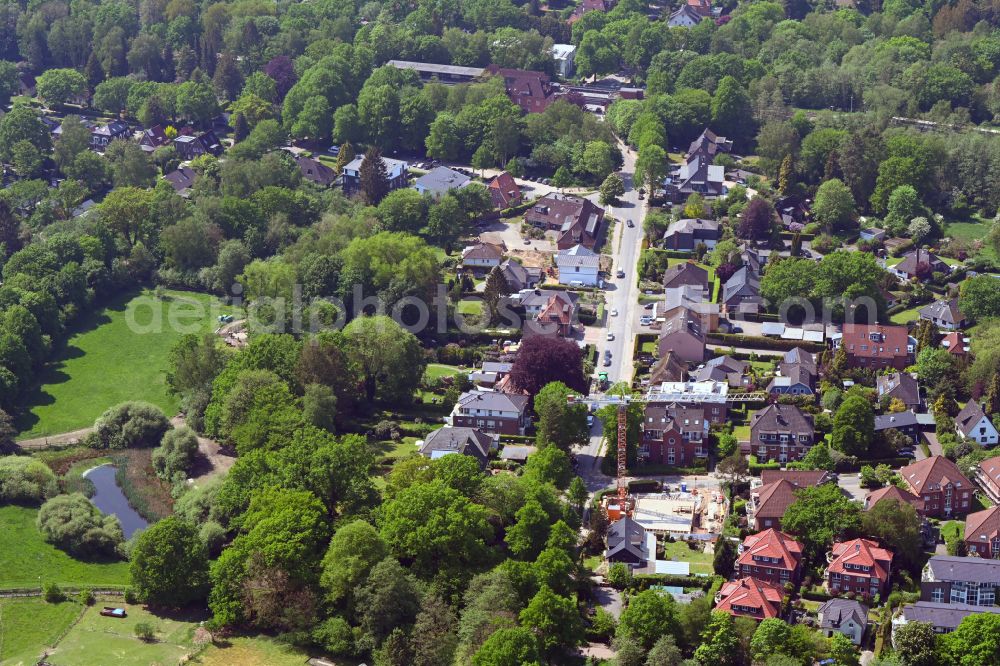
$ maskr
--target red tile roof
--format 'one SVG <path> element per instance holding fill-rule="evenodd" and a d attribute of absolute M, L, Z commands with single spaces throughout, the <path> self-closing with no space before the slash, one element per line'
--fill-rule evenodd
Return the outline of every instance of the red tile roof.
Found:
<path fill-rule="evenodd" d="M 967 354 L 967 346 L 965 341 L 966 335 L 960 331 L 952 331 L 944 336 L 941 343 L 950 353 L 958 355 L 963 355 Z"/>
<path fill-rule="evenodd" d="M 988 544 L 995 538 L 1000 537 L 1000 506 L 994 506 L 988 509 L 974 513 L 969 514 L 966 519 L 965 534 L 965 540 Z"/>
<path fill-rule="evenodd" d="M 490 64 L 486 69 L 491 75 L 499 75 L 504 78 L 507 95 L 513 102 L 517 104 L 527 113 L 537 113 L 545 111 L 550 104 L 555 100 L 555 95 L 552 89 L 549 76 L 542 72 L 524 70 L 501 68 L 494 64 Z"/>
<path fill-rule="evenodd" d="M 943 456 L 937 455 L 914 463 L 900 470 L 900 474 L 915 494 L 931 491 L 940 491 L 944 485 L 950 483 L 957 487 L 972 489 L 972 484 L 967 477 L 963 475 L 956 464 Z"/>
<path fill-rule="evenodd" d="M 1000 486 L 1000 456 L 996 456 L 985 460 L 980 463 L 979 466 L 980 473 L 984 475 L 992 481 L 995 485 Z"/>
<path fill-rule="evenodd" d="M 508 208 L 517 203 L 521 200 L 522 195 L 521 191 L 514 178 L 507 171 L 502 171 L 490 181 L 488 185 L 494 208 L 502 209 Z"/>
<path fill-rule="evenodd" d="M 743 543 L 742 552 L 737 561 L 739 565 L 754 565 L 759 566 L 760 562 L 753 560 L 754 556 L 772 558 L 780 562 L 775 565 L 788 570 L 793 571 L 798 567 L 802 557 L 802 546 L 789 535 L 772 528 L 746 537 Z"/>
<path fill-rule="evenodd" d="M 834 573 L 847 574 L 853 576 L 876 577 L 883 582 L 888 581 L 893 554 L 889 551 L 880 547 L 876 541 L 862 538 L 858 538 L 850 541 L 834 543 L 831 551 L 833 558 L 827 569 L 828 573 Z M 869 567 L 869 571 L 862 571 L 848 566 L 857 567 Z"/>
<path fill-rule="evenodd" d="M 864 503 L 865 510 L 869 510 L 882 500 L 895 500 L 907 503 L 913 506 L 916 511 L 921 512 L 924 507 L 924 502 L 920 497 L 902 489 L 895 485 L 891 484 L 885 487 L 870 492 L 865 498 Z"/>
<path fill-rule="evenodd" d="M 845 324 L 843 328 L 843 336 L 841 344 L 846 345 L 846 350 L 849 356 L 865 358 L 885 358 L 908 357 L 908 332 L 906 327 L 900 326 L 865 325 Z"/>
<path fill-rule="evenodd" d="M 780 614 L 781 602 L 784 594 L 782 588 L 772 583 L 752 578 L 742 578 L 735 581 L 725 583 L 720 590 L 715 610 L 727 612 L 734 615 L 750 617 L 757 619 L 775 618 Z"/>
<path fill-rule="evenodd" d="M 786 479 L 782 479 L 766 484 L 750 491 L 757 496 L 757 508 L 754 514 L 755 521 L 765 518 L 777 519 L 783 516 L 788 507 L 795 501 L 795 492 L 802 487 Z"/>
<path fill-rule="evenodd" d="M 831 479 L 830 474 L 822 470 L 763 470 L 761 473 L 761 481 L 765 485 L 781 480 L 786 480 L 801 487 L 818 486 Z"/>

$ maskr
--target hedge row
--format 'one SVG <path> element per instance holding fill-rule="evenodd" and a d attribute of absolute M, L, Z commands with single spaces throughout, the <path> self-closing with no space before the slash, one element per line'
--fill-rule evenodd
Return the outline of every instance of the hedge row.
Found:
<path fill-rule="evenodd" d="M 693 252 L 689 252 L 650 247 L 644 252 L 649 252 L 657 254 L 662 254 L 669 258 L 682 259 L 691 259 L 695 258 L 695 254 Z"/>
<path fill-rule="evenodd" d="M 670 465 L 660 464 L 661 465 L 654 464 L 638 466 L 629 469 L 629 473 L 639 475 L 647 474 L 648 475 L 690 475 L 705 474 L 707 470 L 707 460 L 703 460 L 700 465 L 688 467 L 678 467 Z"/>
<path fill-rule="evenodd" d="M 686 576 L 663 574 L 639 574 L 634 577 L 635 585 L 639 590 L 645 590 L 655 585 L 671 586 L 687 588 L 698 588 L 705 591 L 709 590 L 719 577 L 715 575 L 695 576 Z"/>
<path fill-rule="evenodd" d="M 808 352 L 821 353 L 825 348 L 824 344 L 799 341 L 778 339 L 740 334 L 727 334 L 715 332 L 708 336 L 706 340 L 709 344 L 750 347 L 780 351 L 788 351 L 799 346 Z"/>
<path fill-rule="evenodd" d="M 499 215 L 503 218 L 511 218 L 520 215 L 532 207 L 537 201 L 533 199 L 534 200 L 527 201 L 515 206 L 501 210 Z"/>

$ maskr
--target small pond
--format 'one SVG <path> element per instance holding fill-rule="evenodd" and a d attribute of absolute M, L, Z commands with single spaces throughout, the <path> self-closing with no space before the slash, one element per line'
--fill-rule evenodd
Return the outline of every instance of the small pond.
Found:
<path fill-rule="evenodd" d="M 83 476 L 94 484 L 95 492 L 91 499 L 92 503 L 105 515 L 113 514 L 119 518 L 126 539 L 131 538 L 134 533 L 147 527 L 148 523 L 132 508 L 116 480 L 116 469 L 114 465 L 105 464 L 87 471 Z"/>

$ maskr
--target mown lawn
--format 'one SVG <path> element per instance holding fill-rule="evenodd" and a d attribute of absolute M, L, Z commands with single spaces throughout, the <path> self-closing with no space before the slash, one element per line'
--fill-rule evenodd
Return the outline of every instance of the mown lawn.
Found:
<path fill-rule="evenodd" d="M 40 598 L 0 599 L 0 665 L 9 666 L 35 664 L 42 652 L 53 647 L 56 641 L 77 617 L 82 610 L 82 606 L 73 602 L 54 604 L 47 603 Z"/>
<path fill-rule="evenodd" d="M 922 305 L 904 310 L 890 316 L 890 321 L 895 324 L 903 324 L 908 322 L 917 320 L 919 317 L 919 309 L 925 306 Z"/>
<path fill-rule="evenodd" d="M 692 574 L 699 573 L 713 573 L 713 556 L 706 553 L 699 547 L 698 549 L 691 549 L 686 542 L 680 541 L 664 543 L 664 559 L 690 563 L 690 569 Z"/>
<path fill-rule="evenodd" d="M 128 564 L 123 561 L 105 563 L 101 562 L 87 562 L 75 559 L 44 541 L 36 526 L 37 509 L 15 506 L 2 506 L 0 510 L 0 589 L 26 587 L 37 588 L 40 583 L 55 582 L 61 585 L 75 586 L 127 585 L 129 581 Z"/>
<path fill-rule="evenodd" d="M 227 640 L 225 647 L 210 646 L 200 655 L 187 663 L 205 666 L 231 666 L 237 664 L 241 666 L 302 666 L 310 655 L 297 649 L 264 637 L 238 637 Z M 352 666 L 359 662 L 348 660 L 333 660 L 339 666 Z"/>
<path fill-rule="evenodd" d="M 452 376 L 461 372 L 460 368 L 456 366 L 436 363 L 432 363 L 427 366 L 424 375 L 426 379 L 439 379 L 445 377 Z"/>
<path fill-rule="evenodd" d="M 159 406 L 169 415 L 175 414 L 180 404 L 177 397 L 167 394 L 166 373 L 169 352 L 176 341 L 186 333 L 209 333 L 217 328 L 219 314 L 233 314 L 233 308 L 223 305 L 213 296 L 188 292 L 167 291 L 165 300 L 156 300 L 151 290 L 121 298 L 100 312 L 93 314 L 80 324 L 64 346 L 54 354 L 54 361 L 41 373 L 40 386 L 25 398 L 29 409 L 18 422 L 19 438 L 31 438 L 57 434 L 91 426 L 97 417 L 109 407 L 127 400 L 144 400 Z"/>
<path fill-rule="evenodd" d="M 965 221 L 947 222 L 944 227 L 944 236 L 970 241 L 982 239 L 989 233 L 990 227 L 990 223 L 975 218 Z M 999 259 L 991 246 L 985 244 L 983 248 L 977 255 L 995 261 Z"/>
<path fill-rule="evenodd" d="M 189 618 L 174 618 L 156 615 L 138 605 L 127 605 L 127 618 L 111 618 L 100 615 L 100 610 L 105 603 L 98 601 L 96 605 L 88 608 L 81 619 L 65 636 L 52 653 L 52 663 L 62 666 L 107 666 L 115 664 L 176 664 L 193 650 L 192 636 L 197 623 Z M 136 638 L 134 630 L 138 623 L 146 623 L 154 628 L 155 640 L 147 642 Z M 117 605 L 117 601 L 108 605 Z"/>

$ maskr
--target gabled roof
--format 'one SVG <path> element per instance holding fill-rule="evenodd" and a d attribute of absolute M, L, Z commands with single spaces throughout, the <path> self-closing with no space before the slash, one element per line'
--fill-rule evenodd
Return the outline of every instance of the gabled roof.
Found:
<path fill-rule="evenodd" d="M 504 249 L 501 245 L 497 245 L 492 243 L 478 242 L 464 248 L 462 252 L 462 257 L 463 261 L 472 260 L 498 260 L 502 259 L 504 253 Z"/>
<path fill-rule="evenodd" d="M 883 581 L 888 580 L 893 554 L 889 551 L 880 547 L 876 541 L 863 538 L 859 538 L 844 542 L 835 542 L 831 550 L 833 559 L 826 570 L 830 573 L 848 573 L 856 576 L 861 574 L 855 569 L 848 569 L 847 565 L 867 567 L 871 569 L 867 572 L 860 572 L 876 576 Z"/>
<path fill-rule="evenodd" d="M 798 567 L 802 557 L 802 545 L 789 535 L 772 528 L 745 537 L 742 546 L 742 551 L 737 561 L 738 564 L 756 566 L 754 557 L 766 557 L 779 560 L 778 566 L 791 571 Z"/>
<path fill-rule="evenodd" d="M 693 285 L 701 287 L 704 290 L 708 285 L 708 271 L 692 262 L 683 262 L 670 267 L 665 270 L 663 283 L 665 288 L 671 288 L 686 285 Z"/>
<path fill-rule="evenodd" d="M 703 343 L 705 339 L 705 335 L 702 329 L 700 317 L 691 310 L 684 308 L 678 308 L 661 326 L 659 339 L 662 339 L 668 336 L 682 332 L 691 335 Z"/>
<path fill-rule="evenodd" d="M 937 491 L 949 483 L 957 487 L 972 489 L 972 485 L 967 477 L 963 475 L 955 463 L 943 456 L 935 455 L 902 468 L 899 473 L 916 494 L 929 491 Z"/>
<path fill-rule="evenodd" d="M 1000 455 L 986 459 L 979 463 L 979 468 L 980 472 L 992 481 L 995 485 L 1000 486 Z"/>
<path fill-rule="evenodd" d="M 791 405 L 775 403 L 755 412 L 750 421 L 751 427 L 768 432 L 795 434 L 814 434 L 813 416 L 805 414 L 797 405 Z"/>
<path fill-rule="evenodd" d="M 757 495 L 757 506 L 754 516 L 755 520 L 762 518 L 780 519 L 791 504 L 796 500 L 795 492 L 802 487 L 786 479 L 782 479 L 763 485 L 751 491 L 751 495 Z"/>
<path fill-rule="evenodd" d="M 606 539 L 607 543 L 606 559 L 611 559 L 625 551 L 629 553 L 634 559 L 644 562 L 651 559 L 646 547 L 646 531 L 638 522 L 626 516 L 608 526 Z"/>
<path fill-rule="evenodd" d="M 195 181 L 196 175 L 194 170 L 187 166 L 183 166 L 163 176 L 168 181 L 177 193 L 187 189 L 193 187 Z"/>
<path fill-rule="evenodd" d="M 911 409 L 903 412 L 876 415 L 874 422 L 874 430 L 878 432 L 883 430 L 916 427 L 919 423 L 915 413 Z"/>
<path fill-rule="evenodd" d="M 880 396 L 887 395 L 891 398 L 898 399 L 908 406 L 916 406 L 921 404 L 918 381 L 909 373 L 894 372 L 886 375 L 880 375 L 876 377 L 876 388 Z"/>
<path fill-rule="evenodd" d="M 947 265 L 940 258 L 926 250 L 918 248 L 906 254 L 901 262 L 894 266 L 893 270 L 907 275 L 911 277 L 916 276 L 919 264 L 927 264 L 934 271 L 946 269 Z"/>
<path fill-rule="evenodd" d="M 744 265 L 734 273 L 725 284 L 723 290 L 723 302 L 727 303 L 746 288 L 745 295 L 748 291 L 749 295 L 755 296 L 759 294 L 760 286 L 760 280 L 756 273 Z"/>
<path fill-rule="evenodd" d="M 726 381 L 732 386 L 743 386 L 743 378 L 750 364 L 727 356 L 720 356 L 709 360 L 700 368 L 691 373 L 691 381 Z"/>
<path fill-rule="evenodd" d="M 928 561 L 925 568 L 925 577 L 929 572 L 932 580 L 939 582 L 943 581 L 996 584 L 1000 579 L 1000 560 L 975 557 L 968 557 L 941 555 L 934 555 Z"/>
<path fill-rule="evenodd" d="M 761 473 L 761 482 L 766 485 L 781 480 L 786 480 L 800 487 L 815 487 L 834 480 L 830 473 L 824 470 L 778 470 L 763 470 Z"/>
<path fill-rule="evenodd" d="M 817 610 L 818 614 L 821 618 L 819 626 L 825 628 L 837 629 L 850 621 L 863 628 L 867 626 L 868 609 L 858 601 L 841 598 L 832 598 L 822 604 Z"/>
<path fill-rule="evenodd" d="M 942 321 L 955 327 L 965 320 L 965 315 L 960 311 L 957 298 L 950 299 L 939 299 L 919 309 L 919 314 L 922 318 Z"/>
<path fill-rule="evenodd" d="M 650 384 L 653 385 L 665 382 L 679 382 L 684 380 L 686 369 L 686 363 L 679 359 L 677 354 L 670 350 L 652 366 L 650 372 Z"/>
<path fill-rule="evenodd" d="M 813 354 L 808 352 L 801 348 L 796 347 L 786 352 L 783 356 L 783 363 L 788 364 L 796 364 L 801 365 L 812 370 L 812 374 L 816 374 L 816 362 Z"/>
<path fill-rule="evenodd" d="M 781 587 L 773 583 L 753 578 L 742 578 L 735 581 L 724 583 L 718 595 L 719 600 L 714 609 L 734 614 L 754 617 L 760 619 L 773 618 L 779 615 L 784 592 Z M 743 608 L 755 609 L 753 613 L 744 613 Z"/>
<path fill-rule="evenodd" d="M 556 260 L 557 266 L 562 267 L 585 267 L 598 268 L 600 263 L 600 256 L 586 247 L 578 244 L 568 249 L 560 250 L 557 255 Z"/>
<path fill-rule="evenodd" d="M 501 209 L 509 207 L 521 198 L 521 191 L 514 178 L 506 171 L 502 171 L 489 182 L 488 187 L 495 208 Z"/>
<path fill-rule="evenodd" d="M 500 266 L 502 273 L 507 281 L 509 287 L 514 293 L 522 290 L 528 288 L 539 281 L 541 276 L 541 269 L 533 267 L 525 267 L 520 263 L 511 259 L 506 259 Z"/>
<path fill-rule="evenodd" d="M 668 25 L 671 25 L 675 23 L 677 19 L 683 17 L 687 18 L 696 23 L 706 17 L 691 7 L 685 4 L 679 9 L 671 13 L 668 20 Z"/>
<path fill-rule="evenodd" d="M 966 519 L 965 532 L 965 540 L 978 543 L 989 543 L 1000 536 L 1000 506 L 994 506 L 985 510 L 969 514 Z"/>
<path fill-rule="evenodd" d="M 970 400 L 955 418 L 955 423 L 957 428 L 964 436 L 968 436 L 972 431 L 986 416 L 984 411 L 980 405 L 974 400 Z"/>
<path fill-rule="evenodd" d="M 892 358 L 909 356 L 909 336 L 906 326 L 895 326 L 852 324 L 845 324 L 840 344 L 846 345 L 846 350 L 849 356 L 869 358 Z"/>
<path fill-rule="evenodd" d="M 697 234 L 701 237 L 713 237 L 718 236 L 720 225 L 720 221 L 696 218 L 682 219 L 671 223 L 665 233 L 663 238 L 667 238 L 679 233 L 693 234 Z"/>
<path fill-rule="evenodd" d="M 970 615 L 980 613 L 1000 613 L 1000 607 L 976 606 L 965 604 L 956 604 L 944 602 L 919 601 L 913 604 L 903 605 L 901 613 L 907 622 L 926 622 L 937 628 L 949 631 L 956 629 L 964 618 Z"/>
<path fill-rule="evenodd" d="M 310 181 L 322 186 L 328 186 L 335 182 L 337 178 L 336 172 L 331 168 L 314 159 L 302 156 L 297 156 L 295 160 L 303 177 Z"/>
<path fill-rule="evenodd" d="M 453 453 L 468 455 L 477 459 L 481 467 L 485 468 L 491 449 L 499 436 L 491 436 L 475 428 L 445 426 L 428 434 L 419 450 L 420 454 L 432 458 L 436 458 Z"/>
<path fill-rule="evenodd" d="M 444 166 L 438 166 L 415 180 L 414 185 L 415 188 L 422 188 L 435 196 L 441 196 L 454 189 L 458 189 L 463 187 L 470 183 L 471 179 L 463 174 Z"/>
<path fill-rule="evenodd" d="M 473 390 L 462 394 L 457 401 L 457 406 L 473 409 L 481 409 L 500 411 L 512 411 L 523 413 L 528 403 L 528 396 L 492 391 L 485 391 Z"/>
<path fill-rule="evenodd" d="M 883 500 L 895 500 L 901 503 L 906 503 L 911 505 L 919 512 L 923 510 L 924 506 L 923 500 L 919 497 L 907 491 L 901 489 L 893 483 L 885 487 L 869 492 L 864 499 L 864 506 L 865 510 L 869 510 Z"/>
<path fill-rule="evenodd" d="M 940 344 L 945 347 L 950 353 L 958 355 L 965 355 L 970 351 L 969 340 L 961 331 L 953 331 L 946 334 Z"/>

